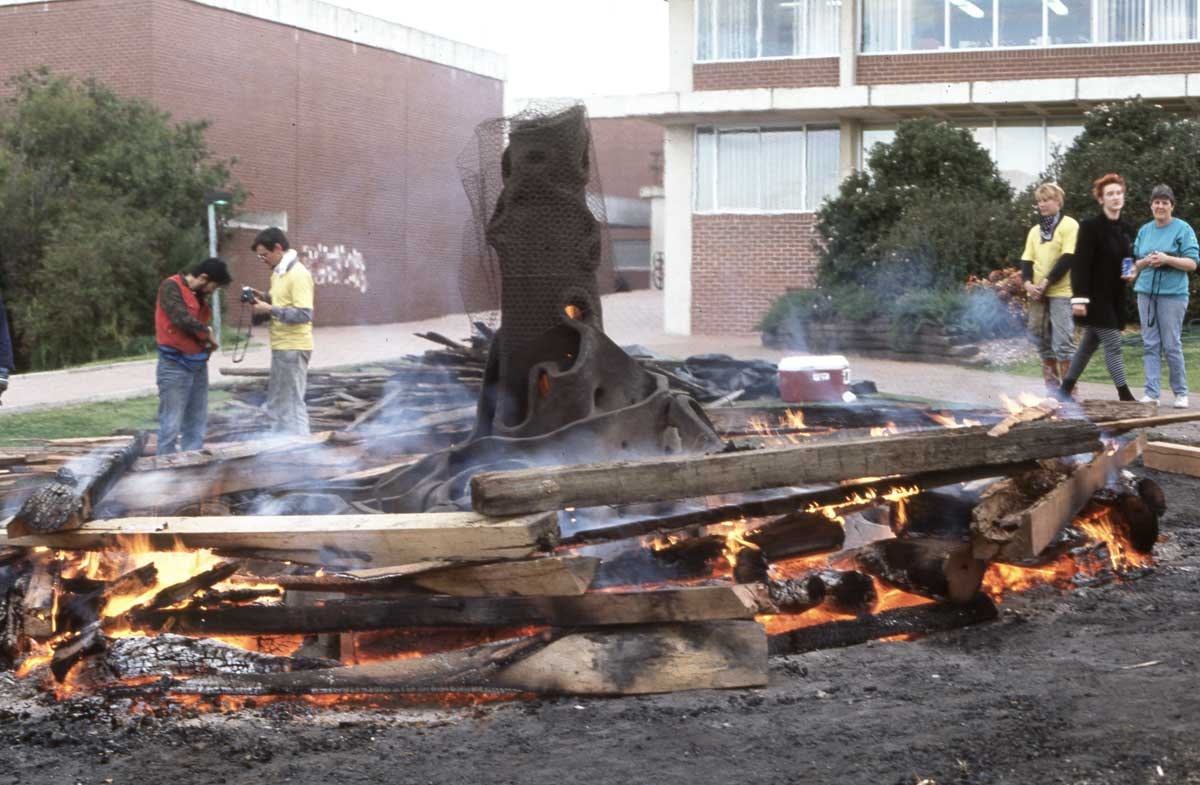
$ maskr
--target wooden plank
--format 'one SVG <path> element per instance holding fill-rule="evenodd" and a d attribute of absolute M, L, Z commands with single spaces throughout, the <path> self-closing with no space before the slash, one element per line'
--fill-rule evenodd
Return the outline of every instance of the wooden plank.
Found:
<path fill-rule="evenodd" d="M 133 624 L 140 629 L 155 630 L 166 629 L 181 633 L 205 635 L 311 634 L 422 627 L 513 627 L 530 625 L 569 626 L 603 626 L 750 618 L 773 607 L 756 584 L 675 588 L 644 592 L 596 593 L 570 597 L 456 597 L 410 594 L 326 602 L 319 605 L 252 605 L 223 608 L 186 608 L 182 610 L 137 609 L 129 615 Z"/>
<path fill-rule="evenodd" d="M 1152 416 L 1116 420 L 1104 421 L 1095 423 L 1107 433 L 1121 433 L 1132 430 L 1192 421 L 1200 420 L 1200 410 L 1194 409 L 1190 411 Z"/>
<path fill-rule="evenodd" d="M 55 632 L 54 609 L 59 586 L 60 564 L 56 559 L 47 558 L 49 554 L 43 554 L 43 558 L 36 559 L 22 603 L 23 628 L 24 634 L 35 640 L 44 641 L 52 637 Z"/>
<path fill-rule="evenodd" d="M 1013 520 L 1006 518 L 992 526 L 972 525 L 973 552 L 976 558 L 1009 561 L 1020 561 L 1032 558 L 1042 552 L 1085 505 L 1096 491 L 1104 487 L 1110 477 L 1137 458 L 1144 448 L 1145 438 L 1143 433 L 1111 452 L 1101 452 L 1085 465 L 1079 467 L 1055 487 Z"/>
<path fill-rule="evenodd" d="M 1142 455 L 1143 465 L 1147 468 L 1155 470 L 1200 477 L 1200 448 L 1191 446 L 1157 441 L 1147 443 Z"/>
<path fill-rule="evenodd" d="M 572 596 L 584 594 L 594 578 L 601 559 L 590 557 L 549 557 L 539 559 L 499 562 L 491 564 L 459 566 L 420 574 L 411 580 L 414 585 L 439 594 L 476 597 L 491 596 Z"/>
<path fill-rule="evenodd" d="M 701 624 L 680 624 L 582 632 L 564 637 L 503 669 L 491 682 L 499 686 L 540 693 L 582 695 L 635 695 L 703 689 L 724 689 L 766 686 L 768 679 L 767 637 L 764 628 L 754 621 L 714 621 Z"/>
<path fill-rule="evenodd" d="M 298 551 L 327 552 L 332 559 L 343 553 L 375 566 L 444 559 L 474 561 L 523 558 L 557 537 L 557 515 L 545 514 L 496 520 L 470 512 L 446 513 L 404 514 L 223 517 L 146 517 L 93 521 L 74 531 L 11 539 L 8 544 L 27 547 L 41 545 L 70 550 L 96 550 L 120 545 L 124 537 L 145 537 L 153 549 L 171 550 L 176 544 L 186 548 L 211 548 L 230 553 L 246 550 L 260 553 Z"/>
<path fill-rule="evenodd" d="M 104 498 L 140 455 L 145 445 L 146 437 L 144 433 L 138 433 L 121 449 L 90 453 L 59 468 L 52 479 L 29 495 L 8 525 L 8 533 L 14 536 L 75 528 L 91 518 L 96 504 Z"/>
<path fill-rule="evenodd" d="M 656 501 L 850 479 L 936 471 L 1098 451 L 1101 447 L 1098 428 L 1085 421 L 1059 420 L 1019 424 L 1004 436 L 990 437 L 983 427 L 942 429 L 880 437 L 745 452 L 481 473 L 471 478 L 472 504 L 477 511 L 497 515 L 625 503 Z"/>
<path fill-rule="evenodd" d="M 199 450 L 180 452 L 167 455 L 141 458 L 134 462 L 131 469 L 134 473 L 165 469 L 177 469 L 200 466 L 251 457 L 269 453 L 287 452 L 297 448 L 325 443 L 330 440 L 331 432 L 323 432 L 315 434 L 208 446 Z"/>

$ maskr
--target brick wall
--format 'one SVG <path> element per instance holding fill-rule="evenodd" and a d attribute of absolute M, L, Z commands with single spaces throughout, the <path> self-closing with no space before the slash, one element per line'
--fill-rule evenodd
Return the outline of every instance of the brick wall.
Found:
<path fill-rule="evenodd" d="M 697 334 L 749 333 L 774 299 L 790 288 L 815 285 L 817 257 L 813 243 L 815 215 L 811 213 L 774 215 L 695 214 L 692 223 L 692 332 Z"/>
<path fill-rule="evenodd" d="M 619 118 L 599 118 L 590 120 L 590 128 L 603 192 L 606 196 L 638 198 L 641 187 L 662 185 L 663 127 L 649 121 Z"/>
<path fill-rule="evenodd" d="M 471 142 L 476 124 L 502 115 L 502 82 L 454 68 L 182 0 L 71 0 L 0 8 L 0 78 L 43 63 L 58 71 L 95 75 L 123 93 L 149 98 L 181 120 L 209 119 L 208 143 L 218 158 L 237 157 L 233 175 L 249 193 L 245 211 L 287 211 L 292 247 L 307 249 L 318 277 L 315 318 L 318 324 L 375 323 L 426 318 L 463 309 L 458 283 L 463 234 L 471 215 L 456 166 L 457 155 Z M 244 247 L 251 234 L 237 231 L 221 246 L 233 263 L 238 280 L 261 288 L 269 274 Z M 320 279 L 321 267 L 332 272 L 340 259 L 342 279 L 359 261 L 365 268 L 366 288 Z"/>
<path fill-rule="evenodd" d="M 695 90 L 720 90 L 766 88 L 791 88 L 825 86 L 837 86 L 839 82 L 839 62 L 837 57 L 823 58 L 750 60 L 746 61 L 709 63 L 697 63 L 693 65 L 693 85 Z"/>
<path fill-rule="evenodd" d="M 1065 78 L 1138 75 L 1200 71 L 1200 43 L 1066 48 L 919 53 L 892 55 L 860 55 L 857 62 L 857 82 L 866 85 L 922 82 Z"/>

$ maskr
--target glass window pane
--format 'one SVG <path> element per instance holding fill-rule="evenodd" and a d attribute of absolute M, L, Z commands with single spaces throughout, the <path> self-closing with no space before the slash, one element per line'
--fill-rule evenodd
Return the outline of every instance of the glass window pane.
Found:
<path fill-rule="evenodd" d="M 901 32 L 900 49 L 904 51 L 938 49 L 943 47 L 945 31 L 945 0 L 898 0 L 900 8 L 900 20 Z"/>
<path fill-rule="evenodd" d="M 650 241 L 642 239 L 617 239 L 612 241 L 613 263 L 615 269 L 622 270 L 633 270 L 650 269 Z"/>
<path fill-rule="evenodd" d="M 1178 41 L 1189 40 L 1195 37 L 1195 0 L 1150 0 L 1149 19 L 1149 41 Z"/>
<path fill-rule="evenodd" d="M 1044 156 L 1044 130 L 1041 124 L 1034 126 L 1000 126 L 995 129 L 996 145 L 993 155 L 1002 176 L 1018 191 L 1023 189 L 1036 180 L 1045 165 Z"/>
<path fill-rule="evenodd" d="M 894 128 L 887 128 L 885 129 L 863 129 L 862 136 L 861 153 L 862 157 L 861 166 L 864 168 L 869 168 L 869 159 L 872 148 L 877 144 L 891 144 L 895 137 L 896 132 Z"/>
<path fill-rule="evenodd" d="M 863 53 L 896 51 L 898 42 L 898 28 L 900 5 L 894 0 L 863 0 L 862 11 L 862 41 L 861 45 Z"/>
<path fill-rule="evenodd" d="M 1054 154 L 1063 152 L 1071 146 L 1076 138 L 1082 133 L 1083 129 L 1082 125 L 1068 124 L 1047 125 L 1046 134 L 1046 162 L 1050 161 Z"/>
<path fill-rule="evenodd" d="M 990 124 L 976 127 L 967 127 L 974 137 L 976 142 L 994 157 L 996 148 L 994 127 Z"/>
<path fill-rule="evenodd" d="M 999 16 L 999 46 L 1042 46 L 1042 31 L 1044 0 L 1005 0 L 998 4 Z"/>
<path fill-rule="evenodd" d="M 840 5 L 833 4 L 827 0 L 763 0 L 763 57 L 789 56 L 832 56 L 838 53 L 840 21 Z"/>
<path fill-rule="evenodd" d="M 826 198 L 835 195 L 840 182 L 839 153 L 839 129 L 809 129 L 806 144 L 807 182 L 807 210 L 817 210 Z"/>
<path fill-rule="evenodd" d="M 1046 0 L 1049 44 L 1058 45 L 1086 44 L 1091 42 L 1092 8 L 1092 0 Z"/>
<path fill-rule="evenodd" d="M 695 198 L 694 203 L 696 211 L 710 211 L 714 209 L 714 196 L 716 171 L 715 166 L 715 134 L 711 128 L 699 128 L 696 134 Z"/>
<path fill-rule="evenodd" d="M 759 202 L 759 134 L 757 130 L 733 130 L 718 132 L 717 168 L 718 172 L 717 193 L 717 209 L 757 209 Z"/>
<path fill-rule="evenodd" d="M 950 30 L 950 46 L 957 49 L 980 48 L 989 48 L 993 46 L 993 26 L 992 3 L 988 0 L 949 0 Z"/>
<path fill-rule="evenodd" d="M 1145 5 L 1143 0 L 1096 0 L 1097 16 L 1097 43 L 1124 42 L 1136 42 L 1144 40 L 1145 36 Z"/>
<path fill-rule="evenodd" d="M 731 59 L 749 59 L 757 56 L 757 0 L 719 0 L 717 20 L 717 57 L 724 60 Z"/>
<path fill-rule="evenodd" d="M 713 59 L 712 35 L 713 7 L 716 0 L 697 0 L 696 10 L 697 18 L 696 33 L 697 37 L 696 54 L 696 61 L 705 61 Z"/>
<path fill-rule="evenodd" d="M 800 211 L 804 208 L 803 200 L 805 149 L 805 139 L 803 130 L 783 129 L 772 129 L 761 132 L 762 209 L 775 211 L 792 210 Z"/>

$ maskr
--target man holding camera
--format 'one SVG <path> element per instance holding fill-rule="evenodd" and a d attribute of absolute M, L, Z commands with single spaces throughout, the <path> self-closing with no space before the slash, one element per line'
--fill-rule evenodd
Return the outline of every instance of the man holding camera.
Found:
<path fill-rule="evenodd" d="M 159 397 L 157 455 L 165 455 L 180 451 L 196 450 L 202 447 L 207 423 L 208 361 L 210 354 L 219 347 L 211 325 L 212 311 L 207 299 L 217 288 L 232 282 L 226 262 L 218 258 L 209 258 L 185 271 L 165 279 L 160 286 L 156 303 L 155 322 L 158 357 L 156 375 Z"/>
<path fill-rule="evenodd" d="M 278 433 L 309 434 L 309 421 L 305 401 L 307 370 L 313 346 L 312 329 L 314 286 L 312 276 L 299 260 L 296 251 L 291 249 L 286 235 L 279 228 L 271 227 L 260 232 L 253 241 L 252 248 L 259 260 L 272 269 L 269 293 L 247 288 L 243 290 L 243 298 L 251 300 L 255 325 L 270 321 L 270 342 L 272 354 L 266 406 L 272 431 Z"/>

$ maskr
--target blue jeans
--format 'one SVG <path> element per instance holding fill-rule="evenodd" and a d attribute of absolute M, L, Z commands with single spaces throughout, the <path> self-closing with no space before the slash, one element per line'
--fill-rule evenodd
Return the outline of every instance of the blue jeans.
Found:
<path fill-rule="evenodd" d="M 157 455 L 167 455 L 179 450 L 186 451 L 200 449 L 203 445 L 206 428 L 207 414 L 208 372 L 206 363 L 200 363 L 194 371 L 173 360 L 160 358 L 157 365 L 156 376 L 159 398 L 158 420 L 159 424 Z M 176 448 L 177 437 L 180 444 Z"/>
<path fill-rule="evenodd" d="M 1152 398 L 1159 399 L 1162 368 L 1161 356 L 1165 354 L 1168 366 L 1170 386 L 1176 397 L 1188 396 L 1188 391 L 1182 344 L 1182 327 L 1188 303 L 1188 297 L 1157 297 L 1139 292 L 1137 296 L 1144 352 L 1145 394 Z"/>

